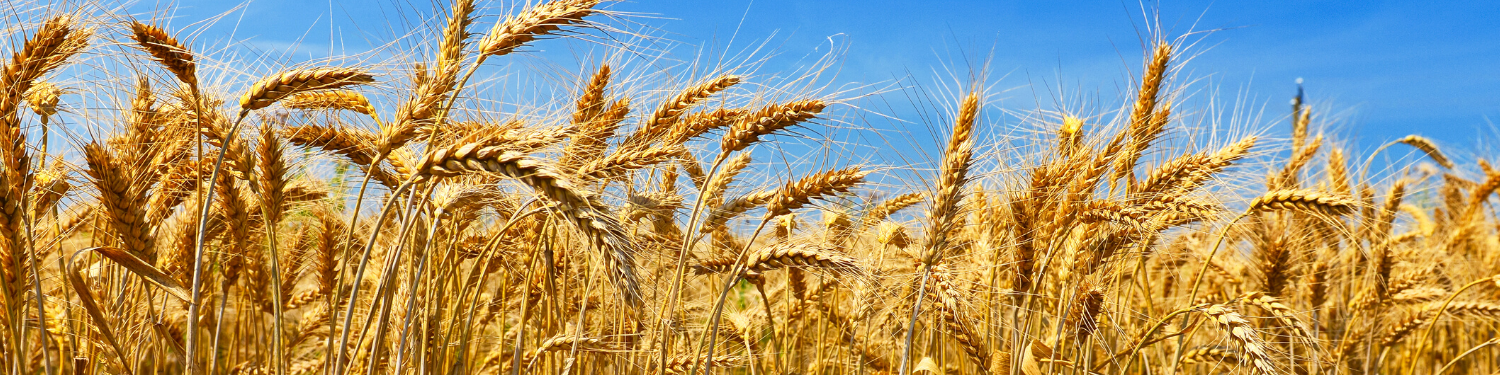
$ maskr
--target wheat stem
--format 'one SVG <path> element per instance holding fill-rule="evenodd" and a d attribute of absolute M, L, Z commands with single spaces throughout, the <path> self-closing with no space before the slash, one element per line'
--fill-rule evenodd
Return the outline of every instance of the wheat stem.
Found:
<path fill-rule="evenodd" d="M 739 282 L 748 268 L 742 264 L 749 254 L 749 247 L 753 245 L 756 238 L 769 222 L 772 217 L 767 215 L 760 223 L 739 252 L 736 262 L 735 270 L 726 276 L 726 281 L 717 299 L 707 327 L 711 327 L 709 335 L 707 335 L 707 350 L 698 354 L 707 353 L 708 358 L 705 358 L 703 374 L 709 374 L 714 363 L 713 359 L 717 334 L 719 330 L 712 327 L 718 327 L 727 296 L 735 284 Z M 690 374 L 697 374 L 697 364 L 695 363 Z"/>
<path fill-rule="evenodd" d="M 1500 344 L 1500 338 L 1494 338 L 1473 347 L 1463 352 L 1448 362 L 1436 372 L 1433 375 L 1442 375 L 1450 368 L 1454 366 L 1460 360 L 1488 346 Z"/>
<path fill-rule="evenodd" d="M 201 202 L 210 202 L 214 199 L 215 189 L 207 189 L 204 199 L 200 200 L 200 209 L 193 253 L 194 261 L 191 285 L 191 296 L 188 309 L 187 330 L 187 337 L 184 350 L 185 373 L 189 375 L 196 375 L 197 323 L 198 313 L 202 296 L 204 237 L 207 227 L 209 205 Z M 239 128 L 249 111 L 242 110 L 226 135 L 223 145 L 219 150 L 208 181 L 216 181 L 222 168 L 226 153 L 237 135 Z"/>
<path fill-rule="evenodd" d="M 1172 312 L 1160 319 L 1134 341 L 1135 344 L 1125 353 L 1126 359 L 1125 366 L 1121 373 L 1130 373 L 1130 368 L 1134 364 L 1136 355 L 1142 347 L 1147 344 L 1146 339 L 1150 337 L 1156 331 L 1168 324 L 1170 320 L 1179 315 L 1189 313 L 1206 307 L 1209 304 L 1201 304 L 1178 310 Z M 1168 338 L 1164 336 L 1162 339 Z"/>
<path fill-rule="evenodd" d="M 424 179 L 414 176 L 391 191 L 392 198 L 388 200 L 377 216 L 374 227 L 366 244 L 353 278 L 353 283 L 349 292 L 347 307 L 344 314 L 343 330 L 338 343 L 336 360 L 333 365 L 327 366 L 336 374 L 344 374 L 344 368 L 346 364 L 347 346 L 352 328 L 355 304 L 362 285 L 361 281 L 370 261 L 372 252 L 381 230 L 377 229 L 384 221 L 397 201 L 397 197 L 407 189 Z M 333 352 L 329 351 L 326 356 L 333 356 Z M 353 230 L 352 224 L 349 230 Z M 330 335 L 334 334 L 330 330 Z"/>
<path fill-rule="evenodd" d="M 1465 291 L 1475 286 L 1490 283 L 1500 284 L 1500 273 L 1493 276 L 1479 279 L 1465 285 L 1454 292 L 1441 304 L 1428 320 L 1430 323 L 1425 330 L 1421 340 L 1418 341 L 1415 348 L 1415 355 L 1419 355 L 1426 351 L 1430 339 L 1437 322 L 1450 304 L 1456 298 Z M 1420 360 L 1413 359 L 1406 373 L 1413 374 Z"/>
<path fill-rule="evenodd" d="M 667 313 L 676 310 L 678 300 L 687 271 L 687 260 L 689 252 L 692 247 L 701 236 L 693 229 L 696 222 L 708 197 L 700 193 L 697 198 L 686 224 L 686 235 L 680 248 L 675 267 L 672 287 L 667 295 L 668 301 L 659 314 L 657 321 L 657 329 L 659 333 L 667 325 Z M 665 375 L 668 352 L 671 337 L 664 335 L 657 340 L 663 347 L 659 350 L 658 375 Z M 730 152 L 722 152 L 715 159 L 706 177 L 708 181 L 712 181 L 722 165 L 728 158 Z"/>

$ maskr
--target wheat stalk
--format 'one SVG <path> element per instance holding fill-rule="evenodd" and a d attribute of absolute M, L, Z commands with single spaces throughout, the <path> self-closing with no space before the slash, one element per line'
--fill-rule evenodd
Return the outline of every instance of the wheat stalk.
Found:
<path fill-rule="evenodd" d="M 934 231 L 927 240 L 921 257 L 925 267 L 922 273 L 917 299 L 913 305 L 900 367 L 900 372 L 904 375 L 909 362 L 912 345 L 912 335 L 929 278 L 935 265 L 945 252 L 953 224 L 958 215 L 958 204 L 963 198 L 962 193 L 963 187 L 968 181 L 968 171 L 972 161 L 973 145 L 973 130 L 979 115 L 979 94 L 977 90 L 967 94 L 960 104 L 952 135 L 945 150 L 944 157 L 939 170 L 938 182 L 933 193 L 933 204 L 929 210 L 930 226 Z"/>

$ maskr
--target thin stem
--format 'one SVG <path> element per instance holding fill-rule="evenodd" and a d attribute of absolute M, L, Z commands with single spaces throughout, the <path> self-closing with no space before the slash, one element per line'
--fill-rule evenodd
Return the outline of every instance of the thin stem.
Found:
<path fill-rule="evenodd" d="M 411 229 L 418 220 L 416 207 L 414 202 L 417 194 L 408 194 L 406 205 L 406 214 L 402 216 L 403 221 L 396 243 L 396 247 L 387 256 L 387 264 L 374 295 L 380 305 L 378 323 L 373 326 L 376 330 L 374 338 L 371 342 L 373 352 L 367 367 L 367 374 L 373 375 L 379 359 L 384 353 L 385 336 L 388 330 L 386 326 L 390 317 L 394 295 L 396 288 L 391 286 L 399 270 L 400 258 L 406 246 Z M 364 336 L 372 326 L 369 321 L 375 314 L 367 314 L 366 323 L 361 330 L 361 335 L 356 345 L 364 345 Z M 431 185 L 423 195 L 430 193 L 432 189 Z M 415 295 L 415 290 L 411 290 L 412 295 Z"/>
<path fill-rule="evenodd" d="M 724 287 L 719 296 L 707 327 L 710 331 L 708 337 L 707 349 L 703 373 L 707 375 L 711 369 L 713 364 L 712 359 L 714 352 L 719 323 L 728 294 L 733 287 L 743 276 L 748 269 L 743 264 L 746 260 L 749 250 L 758 235 L 770 221 L 772 217 L 767 215 L 760 223 L 742 248 L 735 263 L 737 265 L 732 273 L 728 276 Z M 689 372 L 695 375 L 696 370 Z"/>
<path fill-rule="evenodd" d="M 1202 281 L 1214 257 L 1221 248 L 1229 230 L 1236 223 L 1249 215 L 1252 211 L 1248 210 L 1226 224 L 1221 230 L 1216 241 L 1214 246 L 1208 256 L 1203 260 L 1203 264 L 1195 276 L 1195 280 L 1187 301 L 1192 302 L 1196 299 Z"/>
<path fill-rule="evenodd" d="M 521 362 L 523 342 L 525 337 L 525 324 L 529 317 L 532 303 L 530 300 L 531 290 L 534 283 L 530 282 L 536 269 L 536 264 L 541 257 L 534 252 L 530 256 L 524 280 L 525 287 L 522 291 L 520 319 L 516 325 L 517 333 L 512 352 L 511 357 L 512 364 L 510 373 L 513 375 L 519 375 Z"/>
<path fill-rule="evenodd" d="M 418 294 L 416 290 L 419 286 L 418 282 L 424 275 L 427 267 L 428 257 L 432 251 L 424 251 L 418 262 L 417 269 L 413 274 L 408 289 L 410 291 L 406 309 L 409 315 L 414 310 Z M 403 355 L 407 341 L 407 337 L 412 325 L 415 324 L 416 319 L 407 319 L 399 335 L 400 341 L 396 351 L 392 369 L 398 373 L 402 370 Z M 445 210 L 440 207 L 433 214 L 433 221 L 425 238 L 434 239 L 438 228 L 440 227 Z"/>
<path fill-rule="evenodd" d="M 281 291 L 282 280 L 279 263 L 279 254 L 276 237 L 277 222 L 267 222 L 265 230 L 271 266 L 272 287 L 271 287 L 273 314 L 272 350 L 274 370 L 276 375 L 285 375 L 286 358 L 283 354 L 283 308 L 284 300 Z M 263 217 L 270 217 L 272 208 L 269 201 L 263 201 Z"/>
<path fill-rule="evenodd" d="M 1115 362 L 1113 361 L 1125 355 L 1134 353 L 1137 345 L 1151 345 L 1158 342 L 1185 334 L 1190 330 L 1197 327 L 1200 322 L 1194 322 L 1180 331 L 1172 333 L 1147 341 L 1138 340 L 1148 337 L 1144 335 L 1130 344 L 1130 348 L 1116 353 L 1107 359 L 1098 363 L 1091 368 L 1090 373 L 1096 373 L 1105 366 Z"/>
<path fill-rule="evenodd" d="M 675 311 L 682 285 L 685 279 L 687 257 L 691 248 L 696 242 L 698 237 L 694 228 L 707 197 L 702 193 L 700 185 L 700 191 L 697 197 L 686 226 L 683 244 L 679 251 L 672 288 L 668 296 L 668 302 L 659 314 L 657 321 L 657 332 L 662 335 L 657 341 L 660 345 L 658 367 L 658 375 L 666 375 L 667 351 L 671 337 L 662 333 L 666 323 L 668 312 Z M 728 153 L 719 153 L 705 178 L 704 185 L 710 183 L 721 166 L 728 158 Z"/>
<path fill-rule="evenodd" d="M 185 368 L 185 375 L 195 375 L 197 369 L 196 358 L 198 333 L 197 329 L 199 312 L 202 296 L 204 235 L 206 231 L 209 204 L 205 203 L 213 200 L 214 194 L 214 189 L 208 189 L 202 194 L 206 197 L 199 201 L 199 215 L 195 237 L 194 262 L 191 285 L 191 298 L 189 302 L 187 317 L 187 329 L 184 354 Z M 225 136 L 215 161 L 209 181 L 216 180 L 221 170 L 228 147 L 232 144 L 239 129 L 249 110 L 241 110 L 236 120 Z M 203 185 L 200 171 L 200 178 L 199 189 Z M 199 143 L 201 157 L 201 139 Z M 199 111 L 201 117 L 201 107 Z"/>
<path fill-rule="evenodd" d="M 771 304 L 761 284 L 757 283 L 755 286 L 757 291 L 760 295 L 766 312 L 767 326 L 775 353 L 772 354 L 773 364 L 778 371 L 783 371 L 780 358 L 781 350 L 780 338 L 776 333 L 774 316 L 771 309 Z M 746 337 L 747 343 L 747 352 L 750 348 L 749 343 L 749 337 Z"/>
<path fill-rule="evenodd" d="M 1440 375 L 1444 373 L 1453 366 L 1460 360 L 1471 354 L 1476 352 L 1488 346 L 1493 345 L 1500 344 L 1500 338 L 1495 338 L 1480 344 L 1462 353 L 1447 363 L 1434 374 L 1436 375 Z"/>
<path fill-rule="evenodd" d="M 900 364 L 898 369 L 899 375 L 906 375 L 911 353 L 914 336 L 915 325 L 920 313 L 921 306 L 925 298 L 926 288 L 930 278 L 931 273 L 931 269 L 934 263 L 930 263 L 924 268 L 919 288 L 916 301 L 914 302 L 904 340 L 904 345 Z"/>
<path fill-rule="evenodd" d="M 214 320 L 215 324 L 212 342 L 209 372 L 211 374 L 218 374 L 219 347 L 222 330 L 222 324 L 224 320 L 224 314 L 229 296 L 229 291 L 233 288 L 233 283 L 226 279 L 221 284 L 221 294 Z M 221 260 L 220 265 L 224 265 Z"/>
<path fill-rule="evenodd" d="M 391 192 L 393 198 L 388 200 L 378 215 L 371 234 L 362 255 L 354 277 L 355 281 L 351 287 L 348 306 L 345 311 L 344 328 L 337 349 L 336 362 L 328 368 L 333 369 L 335 374 L 342 374 L 345 366 L 345 361 L 347 354 L 347 344 L 352 328 L 353 311 L 362 283 L 358 282 L 366 271 L 376 240 L 381 232 L 378 228 L 383 222 L 393 206 L 398 199 L 394 199 L 421 179 L 411 178 Z"/>
<path fill-rule="evenodd" d="M 1197 310 L 1203 307 L 1202 305 L 1196 305 L 1190 307 L 1178 310 L 1171 313 L 1161 319 L 1139 337 L 1134 345 L 1127 354 L 1125 365 L 1122 374 L 1128 373 L 1134 362 L 1134 358 L 1139 351 L 1146 343 L 1146 339 L 1157 330 L 1165 326 L 1170 320 L 1178 315 L 1189 313 Z"/>
<path fill-rule="evenodd" d="M 1389 142 L 1379 147 L 1373 152 L 1370 155 L 1363 164 L 1361 170 L 1361 175 L 1359 181 L 1364 184 L 1372 163 L 1376 156 L 1383 151 L 1388 148 L 1401 142 L 1399 140 Z"/>
<path fill-rule="evenodd" d="M 45 321 L 46 313 L 44 301 L 45 297 L 41 288 L 40 270 L 35 243 L 29 236 L 19 236 L 25 240 L 29 256 L 32 280 L 36 297 L 36 306 L 39 320 Z M 38 328 L 39 339 L 43 356 L 43 364 L 47 375 L 54 375 L 55 371 L 53 367 L 51 353 L 48 349 L 47 342 L 49 338 L 44 324 Z M 36 221 L 36 217 L 28 203 L 33 203 L 26 199 L 22 199 L 23 215 L 26 219 L 23 223 L 23 233 L 31 233 Z M 45 168 L 46 158 L 49 115 L 42 114 L 41 118 L 42 128 L 42 148 L 41 167 Z"/>
<path fill-rule="evenodd" d="M 1415 354 L 1419 355 L 1427 349 L 1428 340 L 1431 338 L 1432 332 L 1437 322 L 1450 304 L 1455 298 L 1468 289 L 1481 284 L 1489 283 L 1493 283 L 1500 280 L 1500 273 L 1493 276 L 1476 280 L 1467 284 L 1450 295 L 1439 307 L 1430 319 L 1422 337 L 1417 343 Z M 1413 357 L 1406 373 L 1413 374 L 1419 362 Z"/>
<path fill-rule="evenodd" d="M 382 153 L 365 169 L 365 174 L 359 188 L 342 241 L 348 241 L 353 238 L 359 214 L 371 177 L 379 167 L 379 163 L 386 158 L 386 154 Z M 328 295 L 327 302 L 329 311 L 335 311 L 341 288 L 336 287 Z M 337 286 L 342 285 L 349 262 L 340 262 L 333 285 Z M 325 340 L 327 344 L 326 353 L 332 353 L 334 349 L 334 340 Z M 350 256 L 348 247 L 344 247 L 341 258 L 347 260 Z M 325 370 L 331 375 L 334 366 L 325 366 Z M 330 327 L 330 330 L 336 329 L 338 327 Z M 332 336 L 333 331 L 329 332 Z"/>

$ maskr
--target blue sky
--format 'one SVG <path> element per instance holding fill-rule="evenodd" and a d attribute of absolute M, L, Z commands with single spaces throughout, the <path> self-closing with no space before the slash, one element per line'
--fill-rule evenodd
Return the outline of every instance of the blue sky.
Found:
<path fill-rule="evenodd" d="M 1363 149 L 1414 132 L 1487 157 L 1486 145 L 1500 139 L 1492 124 L 1500 118 L 1500 42 L 1500 1 L 1403 2 L 1288 1 L 1148 2 L 1168 35 L 1215 30 L 1198 36 L 1185 71 L 1194 81 L 1196 96 L 1211 95 L 1230 102 L 1242 97 L 1241 108 L 1264 108 L 1264 124 L 1284 115 L 1297 78 L 1304 78 L 1310 99 L 1335 111 L 1343 134 L 1357 136 Z M 688 44 L 720 45 L 735 34 L 738 47 L 771 37 L 779 53 L 796 58 L 826 47 L 831 35 L 847 43 L 841 82 L 880 82 L 910 73 L 921 80 L 934 78 L 934 69 L 990 56 L 989 67 L 997 77 L 991 83 L 1006 90 L 996 104 L 1019 111 L 1053 99 L 1056 86 L 1111 103 L 1128 87 L 1141 59 L 1141 37 L 1149 28 L 1141 3 L 1110 1 L 910 1 L 667 0 L 614 3 L 613 10 L 643 14 L 629 20 L 658 29 L 657 34 Z M 279 54 L 302 41 L 302 53 L 317 55 L 333 41 L 352 52 L 368 47 L 366 40 L 382 40 L 410 28 L 446 5 L 420 0 L 325 1 L 260 0 L 248 3 L 199 36 L 199 41 L 220 40 L 231 32 L 263 53 Z M 174 26 L 228 10 L 240 2 L 188 2 L 177 12 Z M 491 16 L 506 11 L 512 2 L 480 2 Z M 495 21 L 481 18 L 481 28 Z"/>

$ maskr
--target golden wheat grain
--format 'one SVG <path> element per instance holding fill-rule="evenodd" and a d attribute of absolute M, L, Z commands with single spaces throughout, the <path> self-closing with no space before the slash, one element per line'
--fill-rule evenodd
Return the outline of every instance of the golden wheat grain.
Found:
<path fill-rule="evenodd" d="M 275 128 L 269 123 L 264 123 L 260 131 L 260 138 L 256 150 L 260 173 L 257 173 L 260 197 L 267 208 L 263 214 L 263 219 L 269 227 L 275 227 L 281 220 L 286 197 L 287 177 L 288 169 L 283 158 L 283 147 Z"/>
<path fill-rule="evenodd" d="M 1283 303 L 1281 299 L 1258 292 L 1252 292 L 1240 297 L 1245 301 L 1268 312 L 1284 327 L 1291 330 L 1300 338 L 1311 340 L 1317 339 L 1309 333 L 1305 325 L 1297 319 L 1292 308 Z"/>
<path fill-rule="evenodd" d="M 508 18 L 503 22 L 497 24 L 479 43 L 479 52 L 484 55 L 505 55 L 530 42 L 558 31 L 561 27 L 581 23 L 584 18 L 597 12 L 594 7 L 601 3 L 601 0 L 554 0 L 524 9 L 521 14 Z"/>
<path fill-rule="evenodd" d="M 715 174 L 712 179 L 703 185 L 700 194 L 705 197 L 705 205 L 711 207 L 717 207 L 723 204 L 724 200 L 724 196 L 729 186 L 749 165 L 752 159 L 751 154 L 745 153 L 728 160 L 721 168 L 721 171 Z"/>
<path fill-rule="evenodd" d="M 1261 374 L 1275 374 L 1279 371 L 1269 354 L 1264 342 L 1260 339 L 1259 335 L 1240 314 L 1224 305 L 1212 305 L 1202 310 L 1219 328 L 1229 334 L 1232 340 L 1238 344 L 1252 366 Z"/>
<path fill-rule="evenodd" d="M 743 109 L 729 109 L 721 108 L 709 112 L 691 113 L 677 121 L 665 136 L 662 145 L 676 145 L 684 143 L 694 138 L 714 130 L 730 126 L 738 121 L 742 117 L 750 112 Z"/>
<path fill-rule="evenodd" d="M 975 362 L 982 373 L 988 373 L 988 366 L 992 363 L 991 352 L 981 338 L 972 327 L 972 322 L 963 310 L 960 303 L 963 299 L 959 294 L 959 290 L 953 283 L 945 267 L 938 266 L 933 269 L 932 276 L 935 288 L 933 295 L 938 301 L 938 306 L 942 312 L 945 327 L 953 339 L 958 343 L 969 358 Z"/>
<path fill-rule="evenodd" d="M 685 111 L 714 94 L 725 90 L 741 81 L 740 76 L 730 75 L 724 75 L 685 89 L 661 104 L 639 129 L 625 141 L 626 145 L 632 147 L 640 147 L 649 140 L 662 136 L 677 126 L 678 121 Z"/>
<path fill-rule="evenodd" d="M 602 159 L 584 165 L 575 172 L 575 176 L 585 179 L 609 179 L 613 176 L 663 163 L 670 162 L 687 151 L 680 147 L 658 147 L 645 150 L 633 152 L 622 150 Z"/>
<path fill-rule="evenodd" d="M 1342 216 L 1351 212 L 1359 205 L 1352 199 L 1311 190 L 1297 189 L 1288 189 L 1269 192 L 1252 201 L 1247 212 L 1289 210 L 1322 214 L 1332 216 Z"/>
<path fill-rule="evenodd" d="M 741 150 L 758 141 L 761 136 L 769 135 L 781 130 L 794 126 L 812 119 L 828 105 L 823 100 L 813 100 L 802 100 L 781 104 L 772 104 L 741 117 L 731 126 L 721 141 L 722 154 L 727 154 Z"/>
<path fill-rule="evenodd" d="M 1434 161 L 1445 168 L 1450 169 L 1454 168 L 1454 163 L 1444 154 L 1440 150 L 1433 141 L 1424 137 L 1417 135 L 1409 135 L 1396 141 L 1400 143 L 1406 144 L 1421 151 Z"/>
<path fill-rule="evenodd" d="M 113 157 L 104 147 L 96 143 L 85 145 L 84 152 L 89 165 L 88 174 L 95 180 L 101 194 L 100 201 L 110 219 L 111 225 L 115 232 L 123 235 L 121 239 L 127 249 L 137 256 L 150 261 L 155 259 L 154 250 L 155 239 L 150 227 L 145 221 L 144 206 L 137 203 L 143 201 L 144 192 L 132 184 L 132 177 Z"/>
<path fill-rule="evenodd" d="M 861 225 L 868 228 L 880 223 L 893 214 L 908 207 L 915 205 L 924 201 L 925 197 L 919 193 L 906 193 L 890 198 L 873 206 L 862 215 L 861 221 Z"/>
<path fill-rule="evenodd" d="M 666 373 L 675 375 L 684 374 L 688 374 L 692 367 L 698 362 L 705 362 L 711 364 L 715 367 L 726 368 L 734 367 L 742 363 L 745 359 L 738 356 L 721 355 L 719 356 L 714 356 L 701 360 L 695 357 L 678 357 L 668 360 L 664 366 Z"/>
<path fill-rule="evenodd" d="M 1182 363 L 1208 363 L 1212 364 L 1221 363 L 1237 364 L 1240 360 L 1237 353 L 1230 348 L 1215 346 L 1205 346 L 1191 349 L 1183 353 Z"/>
<path fill-rule="evenodd" d="M 331 90 L 329 91 L 300 93 L 288 96 L 283 102 L 283 106 L 290 109 L 307 110 L 345 110 L 376 117 L 375 109 L 364 95 L 356 91 L 348 90 Z"/>
<path fill-rule="evenodd" d="M 252 110 L 266 107 L 290 95 L 308 91 L 335 89 L 353 85 L 373 83 L 375 78 L 361 69 L 347 68 L 306 68 L 287 71 L 266 77 L 252 85 L 239 100 L 242 110 Z"/>
<path fill-rule="evenodd" d="M 193 87 L 197 86 L 198 82 L 193 52 L 160 27 L 139 22 L 134 20 L 131 25 L 132 36 L 139 48 L 145 50 L 156 61 L 176 76 L 179 81 Z"/>
<path fill-rule="evenodd" d="M 64 90 L 56 85 L 49 82 L 37 82 L 26 95 L 26 100 L 30 105 L 33 112 L 40 116 L 51 116 L 57 114 L 57 108 Z"/>
<path fill-rule="evenodd" d="M 476 144 L 466 144 L 460 146 L 436 150 L 429 153 L 417 170 L 420 174 L 434 176 L 454 176 L 467 172 L 484 172 L 502 175 L 520 180 L 548 198 L 558 202 L 563 214 L 571 220 L 579 230 L 583 232 L 603 255 L 612 275 L 610 279 L 620 290 L 624 298 L 633 305 L 639 304 L 640 294 L 633 257 L 630 253 L 629 239 L 606 208 L 594 201 L 593 197 L 576 188 L 549 166 L 522 154 L 499 147 L 480 147 Z"/>
<path fill-rule="evenodd" d="M 1102 312 L 1104 300 L 1104 290 L 1096 285 L 1084 284 L 1077 285 L 1074 298 L 1068 309 L 1068 313 L 1064 321 L 1064 327 L 1079 343 L 1088 342 L 1088 337 L 1098 329 L 1098 316 Z"/>
<path fill-rule="evenodd" d="M 857 168 L 836 169 L 813 174 L 782 186 L 767 203 L 767 218 L 788 214 L 808 204 L 815 199 L 825 199 L 838 194 L 847 192 L 856 185 L 863 182 L 865 177 L 871 172 L 862 171 Z"/>
<path fill-rule="evenodd" d="M 938 181 L 932 196 L 932 205 L 929 209 L 930 228 L 938 229 L 929 236 L 924 253 L 924 262 L 932 265 L 946 250 L 948 240 L 959 214 L 959 204 L 963 199 L 962 191 L 969 180 L 969 171 L 973 155 L 973 133 L 979 115 L 980 97 L 978 92 L 971 92 L 961 101 L 950 139 L 945 149 L 942 163 L 939 170 Z"/>
<path fill-rule="evenodd" d="M 1400 342 L 1404 339 L 1417 328 L 1425 324 L 1429 321 L 1431 314 L 1426 312 L 1422 312 L 1409 317 L 1390 325 L 1382 336 L 1380 344 L 1383 346 L 1390 346 Z"/>

